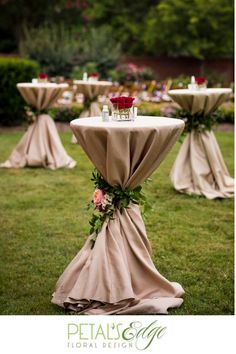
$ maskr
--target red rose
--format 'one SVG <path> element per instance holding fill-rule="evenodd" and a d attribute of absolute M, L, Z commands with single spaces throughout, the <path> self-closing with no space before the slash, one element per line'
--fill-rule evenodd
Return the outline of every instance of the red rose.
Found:
<path fill-rule="evenodd" d="M 205 83 L 206 81 L 207 80 L 203 77 L 196 77 L 195 80 L 198 85 L 201 85 Z"/>
<path fill-rule="evenodd" d="M 115 108 L 122 109 L 127 109 L 132 107 L 133 102 L 135 98 L 131 97 L 120 96 L 120 97 L 111 98 L 110 100 Z"/>
<path fill-rule="evenodd" d="M 49 76 L 45 73 L 40 73 L 38 76 L 39 79 L 47 79 L 48 77 Z"/>
<path fill-rule="evenodd" d="M 96 72 L 92 72 L 90 75 L 90 77 L 98 77 L 100 75 Z"/>

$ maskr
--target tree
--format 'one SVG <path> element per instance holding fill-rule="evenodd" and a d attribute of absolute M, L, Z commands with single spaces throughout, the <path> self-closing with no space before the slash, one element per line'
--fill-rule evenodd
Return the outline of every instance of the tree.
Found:
<path fill-rule="evenodd" d="M 64 24 L 68 26 L 72 24 L 83 26 L 83 12 L 80 7 L 78 0 L 72 0 L 71 7 L 68 0 L 30 0 L 0 0 L 0 51 L 17 50 L 17 46 L 24 38 L 26 29 L 37 28 L 46 23 L 53 25 Z"/>
<path fill-rule="evenodd" d="M 139 53 L 143 51 L 143 44 L 141 39 L 145 26 L 145 21 L 146 15 L 151 6 L 158 3 L 161 0 L 137 0 L 133 1 L 127 0 L 87 0 L 87 8 L 85 9 L 85 13 L 89 21 L 89 24 L 93 23 L 93 26 L 100 26 L 108 23 L 113 28 L 113 37 L 121 43 L 124 52 L 141 54 Z"/>
<path fill-rule="evenodd" d="M 133 1 L 129 0 L 40 0 L 36 1 L 22 0 L 0 0 L 0 32 L 6 39 L 0 42 L 7 45 L 11 42 L 14 48 L 14 40 L 19 42 L 24 34 L 24 29 L 33 27 L 38 28 L 44 23 L 57 24 L 63 24 L 67 27 L 76 27 L 80 33 L 88 31 L 92 28 L 98 29 L 106 24 L 111 27 L 114 40 L 120 43 L 124 52 L 131 54 L 144 54 L 178 56 L 187 56 L 202 59 L 209 57 L 224 57 L 233 55 L 233 23 L 234 17 L 233 0 L 137 0 Z"/>
<path fill-rule="evenodd" d="M 234 19 L 233 4 L 233 0 L 191 0 L 163 0 L 156 5 L 150 8 L 146 21 L 145 31 L 142 40 L 147 51 L 153 54 L 163 54 L 171 56 L 188 56 L 200 59 L 212 57 L 224 57 L 233 55 L 233 45 L 234 41 L 233 34 L 233 25 Z"/>

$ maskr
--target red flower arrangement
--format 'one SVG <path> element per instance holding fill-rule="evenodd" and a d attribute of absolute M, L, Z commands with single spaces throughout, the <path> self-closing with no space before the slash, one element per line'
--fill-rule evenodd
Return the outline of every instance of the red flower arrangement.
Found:
<path fill-rule="evenodd" d="M 131 97 L 120 96 L 120 97 L 111 98 L 110 100 L 113 105 L 115 109 L 121 110 L 124 109 L 130 109 L 132 107 L 133 103 L 133 102 L 135 98 Z"/>
<path fill-rule="evenodd" d="M 100 75 L 96 72 L 93 72 L 88 76 L 95 78 L 96 78 Z"/>
<path fill-rule="evenodd" d="M 195 81 L 198 85 L 202 85 L 206 83 L 206 79 L 203 77 L 197 77 L 196 76 Z"/>
<path fill-rule="evenodd" d="M 45 73 L 40 73 L 38 76 L 39 79 L 42 80 L 48 79 L 48 75 Z"/>

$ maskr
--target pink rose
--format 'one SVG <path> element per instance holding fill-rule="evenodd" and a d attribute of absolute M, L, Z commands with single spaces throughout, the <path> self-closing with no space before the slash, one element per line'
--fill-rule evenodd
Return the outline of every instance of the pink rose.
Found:
<path fill-rule="evenodd" d="M 97 188 L 94 192 L 93 197 L 93 202 L 96 208 L 99 209 L 103 201 L 105 194 L 106 193 L 102 190 Z"/>

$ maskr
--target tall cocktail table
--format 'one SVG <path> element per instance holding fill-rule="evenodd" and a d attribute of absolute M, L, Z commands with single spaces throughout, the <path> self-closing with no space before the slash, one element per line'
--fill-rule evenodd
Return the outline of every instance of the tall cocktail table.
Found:
<path fill-rule="evenodd" d="M 178 283 L 168 281 L 156 269 L 151 258 L 151 250 L 138 204 L 131 202 L 128 207 L 121 213 L 117 208 L 112 218 L 105 221 L 93 247 L 93 234 L 89 236 L 84 246 L 72 261 L 58 280 L 52 302 L 64 308 L 83 314 L 144 314 L 167 313 L 167 309 L 173 307 L 179 307 L 182 303 L 183 288 Z M 110 186 L 118 186 L 131 191 L 145 181 L 155 169 L 159 166 L 178 138 L 184 127 L 183 121 L 176 119 L 156 117 L 138 117 L 134 122 L 104 122 L 98 117 L 77 119 L 71 122 L 71 127 L 80 145 L 99 172 Z"/>
<path fill-rule="evenodd" d="M 222 198 L 229 198 L 234 196 L 234 179 L 230 177 L 228 170 L 225 164 L 219 147 L 214 134 L 212 130 L 197 131 L 196 129 L 192 129 L 187 135 L 181 147 L 172 169 L 171 174 L 171 179 L 175 189 L 183 193 L 187 193 L 205 196 L 207 199 Z M 217 88 L 215 89 L 203 89 L 194 91 L 181 89 L 177 90 L 169 90 L 168 95 L 186 111 L 190 116 L 194 121 L 194 115 L 199 114 L 205 117 L 212 114 L 219 106 L 229 98 L 232 90 L 227 88 Z"/>
<path fill-rule="evenodd" d="M 16 86 L 27 103 L 35 112 L 35 117 L 34 122 L 30 124 L 26 132 L 16 147 L 12 152 L 8 160 L 1 164 L 0 167 L 11 168 L 22 168 L 27 166 L 32 167 L 43 167 L 51 169 L 63 168 L 71 168 L 75 167 L 76 163 L 66 152 L 62 144 L 53 119 L 47 114 L 47 110 L 56 102 L 63 92 L 68 86 L 67 84 L 41 83 L 34 84 L 32 83 L 20 83 Z"/>

